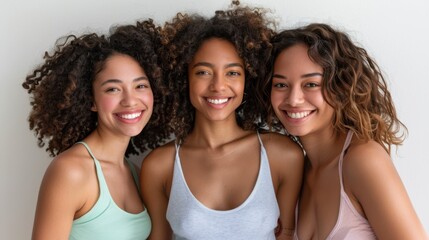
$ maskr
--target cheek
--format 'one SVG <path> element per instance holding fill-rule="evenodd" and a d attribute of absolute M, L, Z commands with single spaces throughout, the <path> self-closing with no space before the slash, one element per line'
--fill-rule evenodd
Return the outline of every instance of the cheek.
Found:
<path fill-rule="evenodd" d="M 250 90 L 246 90 L 245 81 L 244 79 L 237 79 L 233 81 L 232 81 L 229 86 L 232 91 L 233 91 L 237 98 L 243 100 L 244 96 L 244 94 L 252 94 L 247 92 Z M 246 96 L 249 97 L 251 96 Z"/>
<path fill-rule="evenodd" d="M 244 81 L 240 82 L 238 82 L 235 86 L 236 91 L 242 94 L 244 94 L 246 88 L 245 87 Z"/>
<path fill-rule="evenodd" d="M 310 95 L 309 96 L 309 97 L 314 104 L 319 106 L 327 110 L 332 108 L 326 101 L 321 93 L 315 93 Z"/>
<path fill-rule="evenodd" d="M 199 86 L 202 84 L 198 84 L 194 82 L 196 81 L 190 81 L 189 84 L 189 98 L 191 103 L 195 108 L 195 105 L 197 102 L 199 98 L 198 95 L 199 97 L 200 89 L 203 87 Z"/>
<path fill-rule="evenodd" d="M 98 112 L 103 111 L 108 111 L 114 109 L 115 107 L 118 103 L 117 99 L 113 98 L 105 97 L 100 97 L 95 99 L 95 105 Z"/>
<path fill-rule="evenodd" d="M 283 94 L 277 93 L 279 92 L 272 91 L 271 94 L 271 103 L 274 109 L 278 109 L 276 108 L 283 102 L 284 98 Z"/>
<path fill-rule="evenodd" d="M 143 102 L 144 102 L 146 106 L 147 104 L 147 107 L 153 109 L 154 100 L 153 93 L 151 90 L 150 92 L 148 92 L 144 94 L 143 93 L 141 97 L 140 97 L 142 101 Z"/>

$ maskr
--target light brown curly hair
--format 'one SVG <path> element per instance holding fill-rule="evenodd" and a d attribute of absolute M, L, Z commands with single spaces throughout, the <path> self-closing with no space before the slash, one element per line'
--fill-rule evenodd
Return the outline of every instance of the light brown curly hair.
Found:
<path fill-rule="evenodd" d="M 346 133 L 349 129 L 360 139 L 365 141 L 374 140 L 383 146 L 386 151 L 390 153 L 391 145 L 400 145 L 403 141 L 407 130 L 403 123 L 398 119 L 394 105 L 384 77 L 375 61 L 370 57 L 365 49 L 354 44 L 346 33 L 335 30 L 330 26 L 325 24 L 315 23 L 299 28 L 280 32 L 272 38 L 273 50 L 270 63 L 272 69 L 277 56 L 284 50 L 294 45 L 302 43 L 308 46 L 308 56 L 323 68 L 323 78 L 322 89 L 324 98 L 334 110 L 334 114 L 332 124 L 336 132 Z M 272 81 L 272 73 L 269 74 L 263 87 L 263 93 L 267 110 L 264 113 L 274 130 L 282 127 L 275 116 L 270 101 L 270 96 Z"/>
<path fill-rule="evenodd" d="M 263 81 L 271 50 L 270 40 L 274 33 L 270 26 L 274 26 L 274 22 L 270 22 L 266 16 L 267 11 L 263 9 L 236 6 L 230 9 L 222 11 L 216 11 L 214 17 L 208 18 L 198 15 L 190 15 L 179 13 L 169 22 L 165 23 L 162 33 L 162 42 L 164 46 L 161 54 L 164 66 L 166 81 L 171 93 L 169 100 L 172 106 L 168 111 L 171 116 L 170 126 L 174 129 L 174 133 L 179 144 L 192 131 L 195 117 L 195 110 L 190 101 L 189 93 L 188 66 L 197 51 L 204 41 L 213 38 L 218 38 L 226 40 L 233 44 L 239 55 L 243 59 L 245 67 L 245 85 L 243 103 L 236 111 L 237 122 L 244 129 L 257 129 L 260 118 L 260 112 L 262 107 L 257 99 L 257 91 L 258 82 Z"/>
<path fill-rule="evenodd" d="M 93 100 L 92 84 L 96 76 L 103 68 L 107 60 L 115 54 L 125 54 L 134 58 L 145 71 L 148 76 L 154 97 L 154 109 L 150 120 L 141 133 L 133 138 L 127 149 L 126 154 L 135 154 L 160 145 L 168 136 L 169 132 L 164 114 L 166 89 L 163 84 L 158 53 L 160 28 L 150 19 L 131 25 L 119 26 L 111 29 L 110 37 L 93 33 L 77 37 L 72 35 L 57 40 L 56 49 L 52 55 L 45 53 L 43 64 L 35 69 L 26 79 L 22 86 L 26 89 L 32 98 L 31 103 L 32 109 L 29 116 L 29 123 L 30 129 L 35 131 L 39 147 L 44 147 L 47 142 L 46 150 L 52 156 L 56 156 L 87 136 L 96 129 L 97 121 L 97 113 L 91 111 Z"/>

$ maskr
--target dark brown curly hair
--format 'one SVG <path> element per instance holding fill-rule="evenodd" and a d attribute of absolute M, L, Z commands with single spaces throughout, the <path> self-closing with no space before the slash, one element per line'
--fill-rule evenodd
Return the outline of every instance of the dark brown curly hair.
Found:
<path fill-rule="evenodd" d="M 56 49 L 52 55 L 45 53 L 43 64 L 35 69 L 32 74 L 28 75 L 22 86 L 26 89 L 32 98 L 31 102 L 32 110 L 29 116 L 30 129 L 35 131 L 39 147 L 44 147 L 47 141 L 46 151 L 52 156 L 56 156 L 87 136 L 97 128 L 97 113 L 91 111 L 93 100 L 92 84 L 96 76 L 103 68 L 107 59 L 116 54 L 125 54 L 134 58 L 145 71 L 149 78 L 154 97 L 154 109 L 150 120 L 141 133 L 132 138 L 125 155 L 141 153 L 148 148 L 153 148 L 159 145 L 169 136 L 169 132 L 164 114 L 166 89 L 163 85 L 159 59 L 157 51 L 160 45 L 160 28 L 150 20 L 138 22 L 134 25 L 117 26 L 111 29 L 110 37 L 93 33 L 83 35 L 79 37 L 72 35 L 57 40 Z"/>
<path fill-rule="evenodd" d="M 282 51 L 301 42 L 309 47 L 308 54 L 311 59 L 323 68 L 323 81 L 322 85 L 323 95 L 328 104 L 334 108 L 334 115 L 332 124 L 336 132 L 346 132 L 350 129 L 360 139 L 365 141 L 374 140 L 383 146 L 389 154 L 392 145 L 400 145 L 403 141 L 407 131 L 403 123 L 398 119 L 394 105 L 384 77 L 375 61 L 369 56 L 365 49 L 354 44 L 346 33 L 335 30 L 330 26 L 325 24 L 315 23 L 299 28 L 280 32 L 272 39 L 273 51 L 270 63 L 272 70 L 275 59 Z M 274 128 L 278 129 L 279 125 L 270 103 L 271 82 L 272 78 L 272 72 L 268 77 L 263 88 L 268 120 Z"/>
<path fill-rule="evenodd" d="M 163 61 L 167 84 L 172 94 L 168 97 L 172 107 L 168 111 L 171 116 L 170 126 L 174 129 L 174 133 L 179 143 L 192 131 L 195 117 L 195 110 L 190 101 L 188 75 L 188 66 L 197 51 L 204 41 L 213 38 L 220 38 L 228 41 L 234 45 L 239 55 L 243 59 L 245 67 L 245 93 L 242 104 L 236 111 L 238 125 L 245 129 L 257 129 L 260 118 L 259 112 L 262 107 L 257 99 L 257 85 L 259 81 L 263 81 L 271 50 L 270 40 L 274 33 L 270 26 L 275 24 L 266 18 L 267 10 L 261 9 L 236 6 L 230 9 L 222 11 L 216 11 L 214 17 L 208 18 L 198 15 L 190 15 L 179 13 L 169 22 L 165 23 L 162 34 L 162 42 L 164 46 L 161 54 Z"/>

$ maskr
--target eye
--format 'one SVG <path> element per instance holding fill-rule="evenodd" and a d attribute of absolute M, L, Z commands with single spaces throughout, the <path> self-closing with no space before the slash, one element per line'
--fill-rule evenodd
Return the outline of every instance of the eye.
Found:
<path fill-rule="evenodd" d="M 237 76 L 241 76 L 241 72 L 235 71 L 229 71 L 227 74 L 227 76 L 234 76 L 232 77 Z"/>
<path fill-rule="evenodd" d="M 209 75 L 209 72 L 204 70 L 199 70 L 194 73 L 197 75 Z"/>
<path fill-rule="evenodd" d="M 117 88 L 111 87 L 109 88 L 108 88 L 104 91 L 107 93 L 119 92 L 119 89 Z"/>
<path fill-rule="evenodd" d="M 285 88 L 288 86 L 286 84 L 282 83 L 273 83 L 272 87 L 273 85 L 273 88 Z"/>
<path fill-rule="evenodd" d="M 136 87 L 137 89 L 141 89 L 150 88 L 150 84 L 148 83 L 141 83 L 143 84 L 138 84 Z"/>
<path fill-rule="evenodd" d="M 319 83 L 313 82 L 308 82 L 310 83 L 306 83 L 305 86 L 311 88 L 319 87 L 321 85 Z"/>

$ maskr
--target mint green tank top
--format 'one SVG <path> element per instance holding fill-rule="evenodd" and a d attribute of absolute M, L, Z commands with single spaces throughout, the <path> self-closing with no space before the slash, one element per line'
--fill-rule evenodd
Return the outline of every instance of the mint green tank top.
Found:
<path fill-rule="evenodd" d="M 73 221 L 71 232 L 69 238 L 71 240 L 127 240 L 140 240 L 145 239 L 149 236 L 151 228 L 151 221 L 146 209 L 140 213 L 136 214 L 129 213 L 117 206 L 111 196 L 104 177 L 100 163 L 95 157 L 86 143 L 82 142 L 77 142 L 84 145 L 94 161 L 100 189 L 100 194 L 97 201 L 90 211 L 79 218 Z M 128 163 L 137 186 L 139 186 L 138 179 L 134 165 L 127 161 Z"/>

